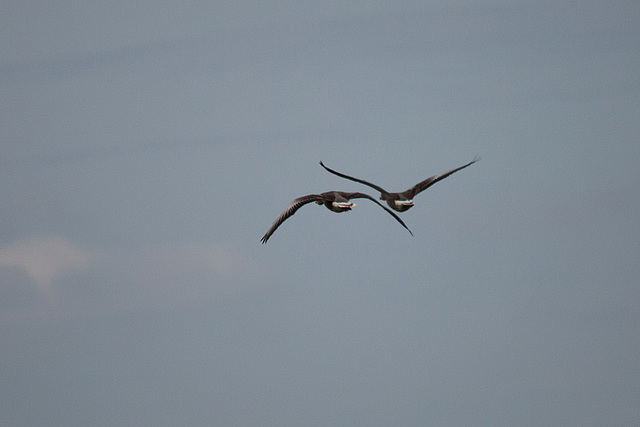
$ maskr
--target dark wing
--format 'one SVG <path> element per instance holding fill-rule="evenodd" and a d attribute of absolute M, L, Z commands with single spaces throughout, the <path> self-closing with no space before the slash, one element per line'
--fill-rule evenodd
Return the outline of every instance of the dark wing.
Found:
<path fill-rule="evenodd" d="M 430 187 L 432 185 L 456 172 L 465 168 L 480 160 L 480 157 L 475 157 L 472 161 L 464 165 L 451 170 L 441 174 L 430 177 L 419 183 L 414 186 L 408 190 L 402 193 L 402 195 L 410 199 L 416 195 Z"/>
<path fill-rule="evenodd" d="M 320 165 L 326 170 L 331 173 L 340 177 L 353 181 L 366 185 L 384 194 L 389 194 L 387 191 L 380 187 L 367 181 L 346 175 L 333 170 L 325 166 L 322 161 L 320 161 Z"/>
<path fill-rule="evenodd" d="M 376 199 L 369 195 L 364 193 L 360 193 L 356 192 L 357 193 L 340 193 L 345 197 L 349 199 L 353 199 L 364 198 L 368 199 L 372 201 L 382 208 L 395 218 L 404 228 L 408 230 L 413 237 L 413 234 L 400 217 L 399 217 L 392 211 L 377 201 Z"/>
<path fill-rule="evenodd" d="M 288 218 L 294 214 L 297 210 L 306 204 L 322 199 L 321 195 L 315 194 L 312 194 L 300 197 L 293 200 L 286 208 L 276 219 L 271 226 L 264 236 L 261 238 L 261 242 L 264 244 L 281 224 Z"/>

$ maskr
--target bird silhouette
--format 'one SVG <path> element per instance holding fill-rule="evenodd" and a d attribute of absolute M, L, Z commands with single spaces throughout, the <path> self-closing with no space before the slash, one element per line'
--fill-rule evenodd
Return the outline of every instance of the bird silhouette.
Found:
<path fill-rule="evenodd" d="M 414 206 L 413 198 L 418 194 L 437 182 L 445 178 L 458 171 L 463 169 L 480 160 L 480 158 L 476 156 L 472 161 L 464 165 L 435 176 L 429 177 L 403 192 L 395 193 L 391 193 L 380 187 L 370 182 L 341 173 L 326 167 L 321 160 L 320 165 L 329 172 L 340 177 L 366 185 L 380 192 L 380 199 L 386 201 L 391 208 L 397 211 L 402 212 L 407 210 Z"/>
<path fill-rule="evenodd" d="M 275 220 L 269 229 L 261 239 L 262 244 L 267 242 L 270 237 L 281 224 L 303 206 L 309 203 L 313 202 L 326 207 L 330 210 L 338 213 L 350 210 L 355 204 L 350 201 L 352 199 L 365 198 L 370 200 L 377 204 L 391 215 L 413 236 L 413 234 L 403 221 L 393 212 L 381 204 L 371 196 L 365 193 L 353 192 L 330 191 L 318 194 L 311 194 L 299 197 L 293 200 Z"/>

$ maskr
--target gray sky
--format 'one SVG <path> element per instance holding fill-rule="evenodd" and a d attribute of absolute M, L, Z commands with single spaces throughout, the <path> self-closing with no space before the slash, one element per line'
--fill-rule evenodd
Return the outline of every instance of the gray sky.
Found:
<path fill-rule="evenodd" d="M 640 197 L 640 80 L 640 4 L 636 2 L 353 2 L 182 2 L 34 2 L 4 2 L 0 7 L 0 341 L 0 424 L 65 426 L 156 425 L 492 425 L 637 425 L 640 420 Z M 265 246 L 258 240 L 293 197 L 332 190 L 376 192 L 326 173 L 317 162 L 397 191 L 469 161 L 477 154 L 483 159 L 419 194 L 413 209 L 400 215 L 416 236 L 412 237 L 371 201 L 359 200 L 353 211 L 338 215 L 315 205 L 305 206 L 280 227 Z"/>

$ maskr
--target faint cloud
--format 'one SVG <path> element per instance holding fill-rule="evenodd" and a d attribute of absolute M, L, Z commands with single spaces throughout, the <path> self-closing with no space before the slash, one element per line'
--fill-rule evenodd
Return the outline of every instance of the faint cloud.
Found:
<path fill-rule="evenodd" d="M 132 309 L 136 310 L 161 309 L 183 305 L 200 304 L 221 298 L 232 297 L 251 288 L 253 275 L 248 272 L 247 265 L 251 264 L 236 246 L 221 242 L 202 243 L 184 242 L 182 243 L 148 246 L 131 249 L 124 249 L 104 254 L 99 264 L 73 275 L 69 275 L 69 280 L 56 287 L 67 306 L 82 307 L 83 305 L 90 306 L 92 311 L 104 309 Z"/>
<path fill-rule="evenodd" d="M 47 303 L 9 311 L 11 315 L 43 315 L 54 313 L 67 315 L 118 309 L 162 309 L 171 307 L 204 303 L 220 298 L 231 297 L 251 288 L 254 276 L 248 271 L 251 263 L 233 244 L 221 243 L 187 243 L 140 247 L 136 249 L 99 253 L 83 249 L 63 237 L 28 237 L 0 248 L 0 266 L 23 271 L 38 288 Z"/>
<path fill-rule="evenodd" d="M 0 248 L 0 265 L 7 267 L 14 267 L 24 270 L 32 281 L 46 294 L 51 296 L 51 284 L 60 276 L 71 271 L 85 268 L 91 265 L 96 257 L 89 252 L 80 248 L 64 238 L 55 236 L 46 238 L 31 237 L 20 240 Z"/>
<path fill-rule="evenodd" d="M 232 276 L 241 271 L 244 259 L 234 247 L 222 244 L 211 245 L 193 243 L 182 245 L 150 248 L 137 255 L 136 275 L 139 279 L 145 282 L 163 283 L 200 282 L 208 283 L 207 278 L 211 279 Z"/>

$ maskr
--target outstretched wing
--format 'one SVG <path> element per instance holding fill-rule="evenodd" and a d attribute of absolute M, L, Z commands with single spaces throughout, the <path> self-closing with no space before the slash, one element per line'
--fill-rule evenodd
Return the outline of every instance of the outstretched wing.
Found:
<path fill-rule="evenodd" d="M 413 236 L 413 234 L 400 217 L 399 217 L 392 211 L 380 203 L 374 198 L 368 194 L 356 192 L 357 193 L 342 193 L 346 198 L 351 199 L 365 198 L 371 200 L 386 211 L 391 215 Z"/>
<path fill-rule="evenodd" d="M 346 175 L 331 169 L 325 166 L 321 160 L 320 165 L 326 170 L 331 173 L 340 177 L 353 181 L 366 185 L 384 194 L 390 194 L 386 190 L 374 184 L 367 181 Z"/>
<path fill-rule="evenodd" d="M 278 216 L 269 229 L 261 239 L 262 244 L 266 243 L 269 238 L 275 231 L 285 220 L 291 216 L 300 208 L 306 204 L 319 200 L 323 200 L 321 196 L 317 194 L 309 194 L 311 195 L 302 196 L 295 199 L 288 205 L 282 213 Z"/>
<path fill-rule="evenodd" d="M 402 193 L 402 195 L 408 197 L 406 198 L 412 199 L 416 195 L 425 190 L 437 182 L 449 176 L 458 171 L 463 169 L 480 160 L 480 158 L 476 156 L 472 161 L 464 165 L 451 170 L 441 174 L 430 177 L 419 183 Z"/>

